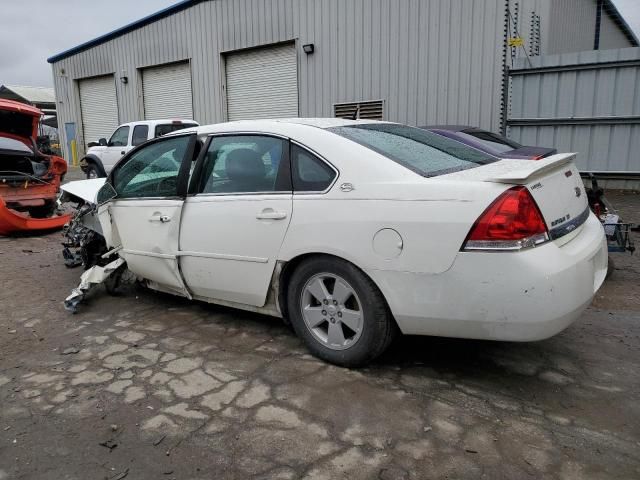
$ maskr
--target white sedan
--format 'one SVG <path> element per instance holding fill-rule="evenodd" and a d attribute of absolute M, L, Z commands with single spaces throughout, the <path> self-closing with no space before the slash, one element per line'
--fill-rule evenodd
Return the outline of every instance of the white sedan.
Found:
<path fill-rule="evenodd" d="M 601 224 L 590 210 L 573 154 L 557 154 L 539 161 L 497 160 L 430 132 L 394 123 L 332 119 L 291 119 L 244 121 L 198 127 L 153 140 L 130 152 L 118 163 L 97 195 L 98 214 L 106 242 L 150 288 L 195 299 L 285 318 L 315 356 L 343 366 L 357 366 L 369 362 L 385 350 L 397 333 L 515 341 L 541 340 L 560 332 L 579 317 L 603 282 L 607 269 L 607 249 Z"/>

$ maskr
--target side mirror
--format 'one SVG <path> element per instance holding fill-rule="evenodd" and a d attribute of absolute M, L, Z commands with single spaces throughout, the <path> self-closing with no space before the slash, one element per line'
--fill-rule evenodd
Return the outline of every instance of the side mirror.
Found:
<path fill-rule="evenodd" d="M 108 144 L 106 138 L 101 138 L 98 140 L 98 144 L 101 146 L 107 146 Z"/>
<path fill-rule="evenodd" d="M 98 190 L 96 197 L 96 201 L 97 205 L 101 205 L 117 197 L 117 193 L 111 184 L 106 183 Z"/>

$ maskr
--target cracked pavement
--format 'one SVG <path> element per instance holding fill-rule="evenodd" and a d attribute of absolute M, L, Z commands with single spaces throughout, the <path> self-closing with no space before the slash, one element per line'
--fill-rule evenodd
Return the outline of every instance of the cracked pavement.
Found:
<path fill-rule="evenodd" d="M 637 257 L 616 256 L 617 271 L 582 319 L 557 337 L 541 342 L 525 344 L 429 338 L 401 338 L 384 357 L 362 370 L 348 370 L 328 365 L 310 356 L 292 332 L 277 319 L 186 300 L 133 287 L 117 298 L 98 290 L 74 316 L 63 310 L 62 301 L 76 282 L 82 270 L 66 270 L 61 260 L 59 232 L 44 237 L 0 238 L 2 277 L 0 325 L 0 479 L 124 479 L 233 479 L 256 478 L 360 479 L 487 478 L 631 479 L 640 477 L 640 307 L 637 296 L 619 293 L 637 289 L 640 269 Z"/>

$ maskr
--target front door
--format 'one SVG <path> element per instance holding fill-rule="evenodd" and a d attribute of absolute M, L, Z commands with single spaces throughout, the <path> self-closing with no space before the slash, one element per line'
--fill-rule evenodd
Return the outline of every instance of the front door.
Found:
<path fill-rule="evenodd" d="M 180 234 L 180 267 L 186 283 L 193 294 L 202 297 L 258 306 L 264 306 L 277 257 L 290 221 L 292 212 L 292 192 L 287 140 L 277 137 L 257 134 L 213 136 L 196 169 L 195 187 L 189 187 L 193 194 L 185 201 Z"/>
<path fill-rule="evenodd" d="M 125 155 L 128 150 L 130 131 L 130 126 L 120 126 L 113 134 L 109 140 L 107 146 L 102 155 L 102 162 L 106 172 L 109 173 L 115 164 Z"/>
<path fill-rule="evenodd" d="M 196 142 L 196 134 L 160 138 L 135 152 L 116 168 L 110 180 L 117 194 L 107 207 L 111 222 L 111 242 L 114 246 L 121 245 L 120 255 L 127 261 L 128 268 L 135 274 L 164 288 L 189 297 L 178 268 L 177 257 L 182 208 L 186 191 L 186 183 Z"/>

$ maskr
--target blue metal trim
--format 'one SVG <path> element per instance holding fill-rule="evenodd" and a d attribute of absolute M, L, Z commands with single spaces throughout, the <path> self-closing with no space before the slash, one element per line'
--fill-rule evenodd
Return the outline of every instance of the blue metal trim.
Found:
<path fill-rule="evenodd" d="M 161 19 L 181 11 L 202 2 L 203 0 L 184 0 L 180 2 L 122 27 L 84 43 L 55 55 L 48 58 L 47 63 L 53 63 L 101 44 L 130 32 L 140 28 Z"/>

